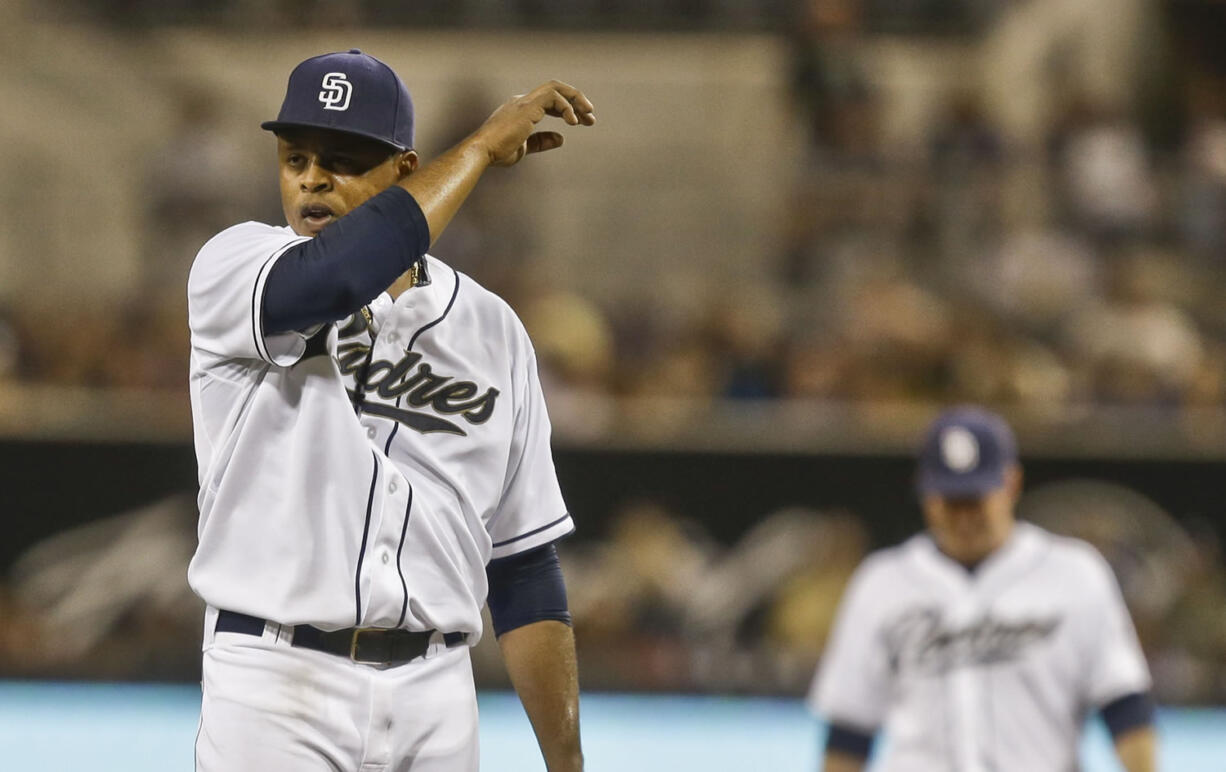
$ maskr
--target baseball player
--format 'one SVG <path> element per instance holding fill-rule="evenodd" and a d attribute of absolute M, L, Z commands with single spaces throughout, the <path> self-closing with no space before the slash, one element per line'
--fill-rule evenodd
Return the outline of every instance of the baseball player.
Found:
<path fill-rule="evenodd" d="M 1014 520 L 1022 478 L 1012 431 L 1000 417 L 976 407 L 959 407 L 942 413 L 929 428 L 919 456 L 917 480 L 927 531 L 898 546 L 869 555 L 851 579 L 809 697 L 810 708 L 829 722 L 824 768 L 830 772 L 863 769 L 879 729 L 886 735 L 874 769 L 943 772 L 1061 772 L 1078 769 L 1079 734 L 1089 711 L 1098 709 L 1112 735 L 1118 756 L 1129 772 L 1155 769 L 1155 742 L 1148 670 L 1114 576 L 1104 559 L 1089 545 Z"/>
<path fill-rule="evenodd" d="M 487 603 L 511 679 L 527 711 L 549 770 L 581 770 L 576 663 L 565 590 L 553 542 L 574 529 L 559 489 L 550 452 L 550 432 L 532 345 L 517 317 L 502 300 L 426 252 L 489 166 L 506 166 L 563 144 L 559 133 L 534 129 L 548 115 L 575 126 L 596 123 L 591 102 L 572 86 L 552 81 L 504 103 L 474 133 L 432 162 L 421 167 L 414 147 L 414 110 L 408 91 L 389 66 L 357 50 L 309 58 L 293 70 L 278 118 L 261 125 L 276 134 L 280 187 L 287 227 L 247 221 L 221 232 L 199 250 L 188 283 L 191 354 L 190 388 L 199 471 L 199 544 L 189 568 L 190 585 L 206 602 L 201 717 L 196 746 L 197 770 L 477 770 L 477 707 L 468 649 L 482 636 L 481 607 Z"/>

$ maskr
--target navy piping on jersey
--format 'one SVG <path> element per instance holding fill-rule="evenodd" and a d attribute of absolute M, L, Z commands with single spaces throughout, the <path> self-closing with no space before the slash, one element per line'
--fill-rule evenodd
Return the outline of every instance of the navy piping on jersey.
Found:
<path fill-rule="evenodd" d="M 996 712 L 993 698 L 994 692 L 992 685 L 994 670 L 993 663 L 984 663 L 982 676 L 984 687 L 982 691 L 983 705 L 983 713 L 986 718 L 985 737 L 985 745 L 981 749 L 981 759 L 988 770 L 996 770 L 997 766 L 995 762 L 997 756 L 998 734 L 996 730 Z"/>
<path fill-rule="evenodd" d="M 413 489 L 410 482 L 409 502 L 406 512 L 397 552 L 397 569 L 402 585 L 403 598 L 401 616 L 396 626 L 403 624 L 407 611 L 408 597 L 407 584 L 400 558 L 407 534 L 407 528 L 411 512 L 413 496 Z M 440 323 L 450 312 L 458 295 L 460 280 L 460 274 L 453 270 L 455 281 L 452 294 L 447 305 L 440 316 L 417 330 L 406 347 L 406 352 L 410 351 L 418 338 L 422 333 Z M 393 426 L 385 445 L 385 456 L 390 457 L 390 448 L 400 425 L 400 421 L 394 421 Z M 396 408 L 400 407 L 403 395 L 398 395 L 395 404 Z M 372 335 L 371 353 L 374 348 Z M 365 371 L 362 375 L 363 383 L 365 379 Z"/>
<path fill-rule="evenodd" d="M 198 772 L 198 760 L 199 752 L 198 748 L 200 735 L 202 730 L 203 722 L 203 716 L 198 723 L 198 727 L 193 746 L 193 772 Z M 202 714 L 203 712 L 203 702 L 202 704 Z"/>
<path fill-rule="evenodd" d="M 411 350 L 418 337 L 424 332 L 440 323 L 450 312 L 454 304 L 457 297 L 460 284 L 460 272 L 452 270 L 455 277 L 455 283 L 452 294 L 447 306 L 438 318 L 420 328 L 411 338 L 406 350 Z"/>
<path fill-rule="evenodd" d="M 509 539 L 492 544 L 492 548 L 498 548 L 510 544 L 546 530 L 566 520 L 570 515 L 567 513 L 561 517 L 547 524 Z"/>
<path fill-rule="evenodd" d="M 942 713 L 944 731 L 942 735 L 945 745 L 945 758 L 957 758 L 957 739 L 953 735 L 955 729 L 951 716 L 953 700 L 952 687 L 951 683 L 953 670 L 946 670 L 941 676 L 941 682 L 943 693 L 943 698 L 940 702 Z"/>
<path fill-rule="evenodd" d="M 453 269 L 453 274 L 455 278 L 455 283 L 451 297 L 446 307 L 440 316 L 417 330 L 410 339 L 409 343 L 406 347 L 406 352 L 411 351 L 418 337 L 424 332 L 440 323 L 450 312 L 458 295 L 460 280 L 460 274 Z M 395 422 L 385 445 L 385 455 L 390 458 L 390 447 L 401 423 Z M 397 395 L 395 407 L 399 409 L 403 395 Z"/>
<path fill-rule="evenodd" d="M 263 341 L 263 329 L 262 314 L 257 313 L 257 294 L 262 281 L 266 281 L 266 273 L 271 262 L 286 249 L 279 249 L 269 256 L 261 267 L 253 286 L 251 304 L 253 340 L 257 355 L 263 359 L 271 362 L 271 358 Z"/>
<path fill-rule="evenodd" d="M 371 450 L 373 466 L 371 483 L 366 510 L 364 527 L 355 574 L 355 627 L 361 626 L 362 612 L 360 590 L 360 582 L 362 567 L 366 550 L 370 525 L 374 494 L 378 477 L 378 459 L 375 453 Z"/>
<path fill-rule="evenodd" d="M 412 507 L 414 495 L 413 487 L 410 484 L 409 489 L 408 502 L 406 507 L 404 521 L 402 525 L 402 531 L 396 556 L 397 570 L 401 581 L 403 596 L 402 608 L 399 619 L 396 626 L 399 627 L 403 624 L 407 613 L 408 598 L 407 583 L 403 571 L 401 557 Z"/>
<path fill-rule="evenodd" d="M 264 335 L 263 313 L 257 313 L 257 300 L 261 286 L 266 286 L 270 266 L 282 255 L 298 244 L 302 243 L 307 239 L 300 240 L 277 248 L 265 261 L 261 267 L 253 286 L 251 305 L 253 341 L 257 355 L 272 364 L 272 357 L 266 346 Z"/>

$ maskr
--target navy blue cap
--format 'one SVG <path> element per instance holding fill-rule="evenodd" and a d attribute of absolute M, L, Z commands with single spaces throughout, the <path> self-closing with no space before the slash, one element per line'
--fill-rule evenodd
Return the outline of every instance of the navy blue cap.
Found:
<path fill-rule="evenodd" d="M 285 98 L 276 120 L 262 123 L 261 128 L 275 132 L 285 129 L 300 127 L 331 129 L 378 140 L 400 150 L 412 149 L 414 140 L 414 112 L 409 92 L 396 74 L 388 65 L 356 49 L 345 52 L 325 54 L 308 59 L 297 66 L 290 75 Z"/>
<path fill-rule="evenodd" d="M 954 497 L 978 497 L 999 489 L 1005 484 L 1005 472 L 1017 459 L 1017 445 L 1013 432 L 1003 418 L 982 408 L 971 406 L 960 406 L 941 413 L 928 428 L 919 456 L 917 484 L 920 493 Z"/>

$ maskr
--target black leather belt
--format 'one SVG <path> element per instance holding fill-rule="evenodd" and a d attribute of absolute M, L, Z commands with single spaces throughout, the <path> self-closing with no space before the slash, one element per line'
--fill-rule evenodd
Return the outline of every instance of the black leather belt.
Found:
<path fill-rule="evenodd" d="M 380 628 L 349 628 L 333 631 L 325 631 L 309 625 L 294 625 L 291 645 L 346 657 L 360 664 L 394 665 L 403 664 L 425 654 L 435 631 L 414 631 Z M 258 636 L 263 636 L 267 620 L 236 612 L 219 610 L 214 632 L 230 632 Z M 467 633 L 447 633 L 442 636 L 446 646 L 452 647 L 467 641 Z"/>

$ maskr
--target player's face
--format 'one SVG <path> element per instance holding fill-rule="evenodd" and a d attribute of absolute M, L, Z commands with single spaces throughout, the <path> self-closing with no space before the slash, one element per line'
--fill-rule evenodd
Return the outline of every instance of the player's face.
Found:
<path fill-rule="evenodd" d="M 340 132 L 318 129 L 299 129 L 278 133 L 278 153 L 280 192 L 286 220 L 295 233 L 304 236 L 316 236 L 323 228 L 414 171 L 417 165 L 417 156 L 413 151 L 397 152 L 378 142 Z"/>
<path fill-rule="evenodd" d="M 1015 465 L 1006 473 L 1004 486 L 981 496 L 964 498 L 954 498 L 933 494 L 924 495 L 922 503 L 926 524 L 936 543 L 945 554 L 967 566 L 978 563 L 1004 544 L 1011 532 L 1015 520 L 1014 509 L 1021 487 L 1021 470 Z"/>

